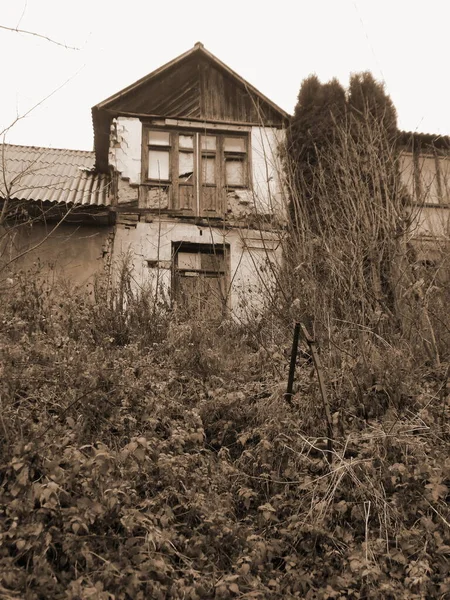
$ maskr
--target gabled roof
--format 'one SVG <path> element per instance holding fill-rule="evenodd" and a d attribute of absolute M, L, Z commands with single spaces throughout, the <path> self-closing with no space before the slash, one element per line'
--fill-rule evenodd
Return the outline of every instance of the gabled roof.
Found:
<path fill-rule="evenodd" d="M 4 144 L 0 144 L 0 199 L 8 198 L 21 201 L 63 203 L 70 205 L 99 206 L 107 206 L 111 205 L 110 180 L 109 175 L 93 172 L 95 157 L 94 152 Z"/>
<path fill-rule="evenodd" d="M 229 67 L 204 48 L 203 44 L 197 43 L 193 48 L 93 107 L 92 112 L 93 116 L 96 159 L 96 165 L 99 170 L 106 172 L 109 141 L 109 131 L 111 119 L 119 115 L 143 118 L 149 117 L 184 118 L 200 122 L 239 123 L 280 127 L 286 124 L 290 118 L 289 114 L 279 107 Z"/>
<path fill-rule="evenodd" d="M 273 109 L 274 112 L 284 119 L 290 119 L 290 115 L 278 106 L 238 74 L 205 48 L 201 42 L 197 42 L 191 49 L 162 66 L 96 105 L 94 108 L 99 109 L 106 109 L 116 106 L 119 100 L 122 100 L 131 93 L 135 93 L 146 84 L 158 78 L 163 74 L 169 72 L 173 67 L 181 65 L 187 59 L 196 55 L 204 57 L 214 65 L 225 72 L 249 93 L 253 94 Z"/>

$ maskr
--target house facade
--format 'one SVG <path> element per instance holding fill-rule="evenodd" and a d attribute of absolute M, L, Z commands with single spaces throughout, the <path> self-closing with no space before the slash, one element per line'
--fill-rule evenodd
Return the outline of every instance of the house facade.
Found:
<path fill-rule="evenodd" d="M 198 43 L 189 51 L 94 107 L 92 111 L 94 130 L 93 164 L 84 167 L 84 176 L 92 182 L 93 177 L 101 178 L 104 184 L 101 202 L 109 216 L 102 230 L 95 214 L 98 210 L 89 194 L 84 199 L 93 225 L 97 219 L 97 236 L 89 236 L 86 246 L 94 247 L 90 259 L 84 254 L 89 276 L 107 266 L 113 270 L 126 260 L 131 265 L 133 282 L 138 290 L 152 288 L 164 302 L 181 305 L 187 310 L 214 315 L 228 311 L 243 317 L 250 312 L 259 311 L 270 296 L 274 267 L 281 259 L 280 237 L 286 213 L 281 180 L 280 148 L 289 116 Z M 50 261 L 57 262 L 53 252 L 62 246 L 56 240 L 66 232 L 66 222 L 46 241 Z M 85 283 L 85 278 L 72 269 L 74 283 Z M 37 183 L 36 179 L 24 183 L 30 190 L 30 200 Z M 66 196 L 56 201 L 71 204 L 69 183 Z M 80 228 L 75 230 L 82 236 L 88 230 Z M 23 192 L 12 196 L 24 201 Z"/>
<path fill-rule="evenodd" d="M 272 271 L 281 258 L 280 234 L 285 217 L 286 204 L 281 183 L 280 148 L 289 116 L 198 43 L 189 51 L 93 108 L 97 171 L 112 173 L 114 190 L 115 233 L 113 247 L 113 258 L 127 257 L 133 266 L 133 279 L 138 287 L 153 287 L 165 302 L 176 303 L 189 311 L 215 315 L 228 309 L 238 316 L 260 309 L 263 301 L 267 300 L 273 280 Z"/>

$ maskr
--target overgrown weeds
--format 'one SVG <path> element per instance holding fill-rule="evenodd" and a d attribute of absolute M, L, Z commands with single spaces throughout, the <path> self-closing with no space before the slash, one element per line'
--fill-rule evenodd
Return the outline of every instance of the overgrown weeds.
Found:
<path fill-rule="evenodd" d="M 443 365 L 417 375 L 400 350 L 384 346 L 384 355 L 358 357 L 357 348 L 348 343 L 342 358 L 327 371 L 336 436 L 332 468 L 324 458 L 325 425 L 306 348 L 298 362 L 296 392 L 292 408 L 283 400 L 289 345 L 283 324 L 266 332 L 263 327 L 177 323 L 177 316 L 129 293 L 125 303 L 119 297 L 102 303 L 95 295 L 88 301 L 74 291 L 43 290 L 30 278 L 17 278 L 2 297 L 2 318 L 0 549 L 1 592 L 4 597 L 72 599 L 183 598 L 402 598 L 447 597 L 450 587 L 448 560 L 450 541 L 448 498 L 450 480 L 447 371 Z M 368 377 L 365 367 L 378 361 L 384 380 Z"/>

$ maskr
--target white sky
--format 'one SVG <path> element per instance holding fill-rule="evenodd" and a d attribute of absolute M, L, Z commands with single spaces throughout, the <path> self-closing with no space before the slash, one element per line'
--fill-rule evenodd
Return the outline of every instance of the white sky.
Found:
<path fill-rule="evenodd" d="M 71 0 L 0 0 L 0 25 L 32 30 L 80 50 L 68 50 L 38 38 L 0 29 L 2 88 L 0 96 L 0 131 L 38 102 L 55 92 L 28 116 L 8 131 L 7 142 L 28 145 L 92 149 L 93 139 L 90 110 L 92 106 L 189 49 L 198 41 L 286 111 L 293 113 L 301 81 L 314 71 L 323 82 L 335 76 L 346 86 L 351 72 L 370 70 L 377 79 L 384 81 L 398 111 L 401 129 L 444 134 L 450 134 L 450 78 L 447 71 L 450 6 L 450 0 L 286 0 L 228 0 L 221 2 L 210 0 Z"/>

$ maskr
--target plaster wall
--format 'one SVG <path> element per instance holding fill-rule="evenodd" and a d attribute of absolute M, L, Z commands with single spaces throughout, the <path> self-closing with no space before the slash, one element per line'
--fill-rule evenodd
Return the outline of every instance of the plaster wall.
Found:
<path fill-rule="evenodd" d="M 399 165 L 401 178 L 402 182 L 410 196 L 413 200 L 415 197 L 415 189 L 414 166 L 413 155 L 410 153 L 402 153 L 400 156 L 400 160 Z"/>
<path fill-rule="evenodd" d="M 253 192 L 255 200 L 255 207 L 258 214 L 276 214 L 281 217 L 285 214 L 285 210 L 287 205 L 282 183 L 282 166 L 280 156 L 280 148 L 285 142 L 285 132 L 276 128 L 252 127 L 251 134 L 251 149 Z"/>
<path fill-rule="evenodd" d="M 117 225 L 113 251 L 113 259 L 116 266 L 126 256 L 132 257 L 133 275 L 137 288 L 150 290 L 154 293 L 157 288 L 159 298 L 170 304 L 170 295 L 172 272 L 172 242 L 188 242 L 198 244 L 214 244 L 220 247 L 227 246 L 229 254 L 229 306 L 233 315 L 240 319 L 249 318 L 253 312 L 261 315 L 265 302 L 270 299 L 274 283 L 273 266 L 281 261 L 281 249 L 277 235 L 273 233 L 234 229 L 208 228 L 186 223 L 175 223 L 169 220 L 160 220 L 149 223 L 139 222 L 135 226 Z"/>
<path fill-rule="evenodd" d="M 53 232 L 51 225 L 37 224 L 32 227 L 23 226 L 4 238 L 7 242 L 2 250 L 1 259 L 8 262 L 16 256 L 24 252 L 24 256 L 10 265 L 12 270 L 23 269 L 21 270 L 37 269 L 39 274 L 48 279 L 63 279 L 73 285 L 78 286 L 84 286 L 92 282 L 95 276 L 102 273 L 108 263 L 108 257 L 111 249 L 112 227 L 97 227 L 62 224 Z M 34 250 L 30 250 L 41 242 L 50 233 L 49 237 Z"/>
<path fill-rule="evenodd" d="M 140 120 L 135 118 L 120 117 L 115 120 L 112 128 L 109 157 L 109 161 L 120 174 L 122 178 L 127 178 L 131 184 L 141 184 L 141 163 L 142 141 L 142 124 Z"/>
<path fill-rule="evenodd" d="M 279 149 L 285 138 L 285 132 L 274 128 L 252 127 L 250 133 L 250 153 L 252 180 L 252 189 L 244 190 L 238 189 L 230 191 L 227 195 L 227 205 L 226 210 L 228 215 L 241 220 L 252 215 L 270 215 L 274 214 L 281 218 L 285 215 L 286 204 L 281 181 L 282 168 L 280 160 Z M 141 184 L 141 170 L 142 124 L 139 119 L 133 118 L 117 117 L 111 136 L 110 154 L 109 161 L 120 174 L 118 194 L 118 204 L 128 203 L 137 199 L 137 189 L 129 186 Z M 146 207 L 152 208 L 152 199 L 147 198 Z"/>

